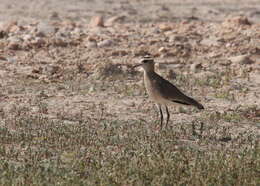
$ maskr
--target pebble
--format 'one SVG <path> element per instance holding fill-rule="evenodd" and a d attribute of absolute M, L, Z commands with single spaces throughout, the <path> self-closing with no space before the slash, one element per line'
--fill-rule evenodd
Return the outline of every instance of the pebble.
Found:
<path fill-rule="evenodd" d="M 13 63 L 17 62 L 17 58 L 15 57 L 7 57 L 7 61 L 11 63 Z"/>
<path fill-rule="evenodd" d="M 160 47 L 158 50 L 158 52 L 163 53 L 167 52 L 167 49 L 164 47 Z"/>
<path fill-rule="evenodd" d="M 56 46 L 62 47 L 66 47 L 70 41 L 68 40 L 64 37 L 55 37 L 53 40 L 53 45 Z"/>
<path fill-rule="evenodd" d="M 53 35 L 56 31 L 55 27 L 47 23 L 43 22 L 42 22 L 38 24 L 37 29 L 37 36 L 44 37 L 48 36 L 49 35 Z"/>
<path fill-rule="evenodd" d="M 50 20 L 60 20 L 59 14 L 58 13 L 54 11 L 54 12 L 51 13 L 49 17 Z"/>
<path fill-rule="evenodd" d="M 177 42 L 175 41 L 183 42 L 187 42 L 188 41 L 187 37 L 176 35 L 170 35 L 169 38 L 169 42 L 172 43 Z"/>
<path fill-rule="evenodd" d="M 22 29 L 20 27 L 16 25 L 12 25 L 9 30 L 10 33 L 17 33 Z"/>
<path fill-rule="evenodd" d="M 194 73 L 197 73 L 199 69 L 203 68 L 202 67 L 201 63 L 194 63 L 190 65 L 190 71 Z"/>
<path fill-rule="evenodd" d="M 7 58 L 3 56 L 0 56 L 0 61 L 7 61 Z"/>
<path fill-rule="evenodd" d="M 70 33 L 70 35 L 75 36 L 81 36 L 79 35 L 83 34 L 83 30 L 79 28 L 77 28 L 73 29 Z"/>
<path fill-rule="evenodd" d="M 110 54 L 113 56 L 124 56 L 128 55 L 128 52 L 123 50 L 118 50 L 114 51 Z"/>
<path fill-rule="evenodd" d="M 50 65 L 46 66 L 43 70 L 43 73 L 49 75 L 53 75 L 59 71 L 60 67 L 56 65 Z"/>
<path fill-rule="evenodd" d="M 37 47 L 39 48 L 45 45 L 46 43 L 46 42 L 43 38 L 39 37 L 37 37 L 31 41 L 31 45 L 32 44 Z"/>
<path fill-rule="evenodd" d="M 236 25 L 251 25 L 251 24 L 246 16 L 238 16 L 234 17 L 230 17 L 225 20 L 225 21 L 221 24 L 228 27 Z"/>
<path fill-rule="evenodd" d="M 220 44 L 219 40 L 218 42 L 217 39 L 213 38 L 206 38 L 202 40 L 201 39 L 200 44 L 208 46 L 219 46 Z"/>
<path fill-rule="evenodd" d="M 107 26 L 112 26 L 117 22 L 123 22 L 125 18 L 125 16 L 114 16 L 110 18 L 105 22 L 106 27 Z"/>
<path fill-rule="evenodd" d="M 90 23 L 89 22 L 90 27 L 104 27 L 104 23 L 103 16 L 95 16 L 91 18 Z"/>
<path fill-rule="evenodd" d="M 64 28 L 60 29 L 56 34 L 55 32 L 55 37 L 58 38 L 62 37 L 63 38 L 70 38 L 71 36 L 70 30 L 67 28 Z"/>
<path fill-rule="evenodd" d="M 97 48 L 97 42 L 95 41 L 87 41 L 85 44 L 86 47 L 89 48 Z"/>
<path fill-rule="evenodd" d="M 255 62 L 251 60 L 249 55 L 245 54 L 247 55 L 242 55 L 231 57 L 230 57 L 227 59 L 234 63 L 245 64 L 251 64 Z"/>
<path fill-rule="evenodd" d="M 1 22 L 0 25 L 0 30 L 1 30 L 8 33 L 9 31 L 10 33 L 10 29 L 14 26 L 16 25 L 17 27 L 17 21 L 12 21 L 10 22 Z"/>
<path fill-rule="evenodd" d="M 228 43 L 225 45 L 227 48 L 232 47 L 232 44 L 230 43 Z"/>
<path fill-rule="evenodd" d="M 24 41 L 28 41 L 32 39 L 33 38 L 32 35 L 26 34 L 27 35 L 23 35 L 22 38 Z"/>
<path fill-rule="evenodd" d="M 12 37 L 8 38 L 9 42 L 7 47 L 9 48 L 7 49 L 16 50 L 20 49 L 20 45 L 22 42 L 23 41 L 19 38 L 15 37 Z"/>
<path fill-rule="evenodd" d="M 165 23 L 163 23 L 159 25 L 159 28 L 160 30 L 166 32 L 164 31 L 168 31 L 172 30 L 172 28 L 169 24 Z"/>
<path fill-rule="evenodd" d="M 104 40 L 98 43 L 98 47 L 109 47 L 113 45 L 115 43 L 111 40 L 108 39 Z"/>
<path fill-rule="evenodd" d="M 215 75 L 214 72 L 208 71 L 203 71 L 199 72 L 195 74 L 194 75 L 195 78 L 204 79 L 208 79 L 206 78 L 211 77 Z"/>

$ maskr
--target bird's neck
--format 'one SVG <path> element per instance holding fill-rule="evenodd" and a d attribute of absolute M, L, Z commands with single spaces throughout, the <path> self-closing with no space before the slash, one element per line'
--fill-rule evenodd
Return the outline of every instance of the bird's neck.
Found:
<path fill-rule="evenodd" d="M 144 75 L 149 77 L 153 77 L 154 75 L 155 74 L 156 74 L 154 70 L 146 70 L 145 72 L 144 70 Z"/>
<path fill-rule="evenodd" d="M 145 72 L 148 73 L 155 73 L 154 68 L 155 67 L 151 66 L 150 67 L 145 69 Z"/>

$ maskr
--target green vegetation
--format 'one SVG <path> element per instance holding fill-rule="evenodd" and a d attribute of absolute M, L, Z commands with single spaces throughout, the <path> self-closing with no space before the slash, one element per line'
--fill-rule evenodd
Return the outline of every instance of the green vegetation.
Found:
<path fill-rule="evenodd" d="M 203 120 L 194 122 L 197 126 L 200 122 L 204 122 L 204 127 L 199 136 L 192 132 L 191 123 L 185 123 L 175 124 L 168 129 L 160 132 L 152 129 L 154 124 L 136 120 L 122 121 L 117 118 L 99 120 L 78 118 L 76 122 L 46 119 L 43 114 L 35 115 L 29 114 L 28 109 L 13 107 L 13 117 L 4 116 L 5 125 L 0 127 L 0 139 L 1 143 L 0 152 L 0 185 L 7 185 L 255 185 L 259 184 L 260 150 L 257 138 L 252 131 L 242 133 L 225 141 L 227 131 L 219 130 L 219 123 L 234 115 L 221 115 L 219 120 L 210 120 L 210 115 L 205 116 Z"/>

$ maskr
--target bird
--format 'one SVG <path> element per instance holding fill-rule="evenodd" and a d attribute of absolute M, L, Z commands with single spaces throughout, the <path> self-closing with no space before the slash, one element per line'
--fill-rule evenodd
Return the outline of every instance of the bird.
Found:
<path fill-rule="evenodd" d="M 168 109 L 168 105 L 173 104 L 189 106 L 194 106 L 199 109 L 204 109 L 204 106 L 200 103 L 194 99 L 186 95 L 182 92 L 174 85 L 170 82 L 155 72 L 155 64 L 154 59 L 150 56 L 145 55 L 140 61 L 139 64 L 135 65 L 133 68 L 139 67 L 141 66 L 143 68 L 144 72 L 144 83 L 146 90 L 147 93 L 150 99 L 155 102 L 158 108 L 160 116 L 160 129 L 164 128 L 163 127 L 163 117 L 162 106 L 164 106 L 166 111 L 167 116 L 166 117 L 166 123 L 165 127 L 167 128 L 170 117 L 169 111 Z"/>

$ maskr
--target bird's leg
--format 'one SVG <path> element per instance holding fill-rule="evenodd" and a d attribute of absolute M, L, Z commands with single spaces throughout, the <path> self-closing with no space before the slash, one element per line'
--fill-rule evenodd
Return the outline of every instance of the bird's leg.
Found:
<path fill-rule="evenodd" d="M 166 124 L 166 128 L 167 128 L 170 116 L 167 105 L 165 105 L 167 116 Z"/>
<path fill-rule="evenodd" d="M 161 106 L 160 104 L 157 104 L 158 110 L 159 108 L 160 116 L 160 128 L 162 131 L 163 123 L 163 115 L 162 111 Z"/>
<path fill-rule="evenodd" d="M 158 119 L 159 115 L 158 110 L 157 112 L 157 108 L 159 111 L 159 106 L 157 104 L 153 106 L 157 107 L 155 108 L 156 114 L 156 119 Z"/>

